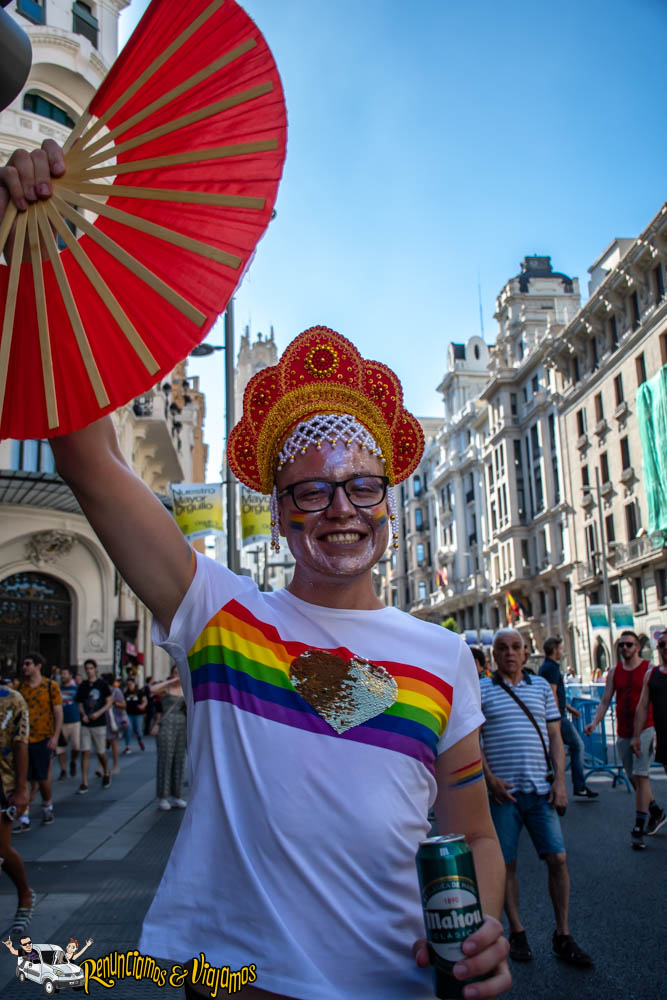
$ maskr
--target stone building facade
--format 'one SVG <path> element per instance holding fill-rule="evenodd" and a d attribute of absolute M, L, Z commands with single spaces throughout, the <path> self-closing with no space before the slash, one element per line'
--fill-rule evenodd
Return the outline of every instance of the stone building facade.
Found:
<path fill-rule="evenodd" d="M 659 625 L 667 625 L 667 502 L 663 491 L 652 489 L 651 477 L 645 465 L 648 450 L 655 450 L 663 475 L 667 472 L 667 395 L 661 387 L 667 386 L 667 205 L 663 207 L 636 240 L 615 240 L 591 268 L 591 296 L 560 336 L 554 338 L 549 354 L 559 382 L 558 408 L 564 446 L 567 502 L 571 510 L 573 623 L 578 660 L 605 669 L 622 626 L 618 605 L 625 605 L 625 620 L 631 615 L 635 631 L 648 637 Z M 590 605 L 606 605 L 608 627 L 593 628 L 587 611 Z M 651 439 L 649 424 L 656 423 L 663 434 Z M 641 401 L 648 387 L 651 391 L 652 407 Z"/>

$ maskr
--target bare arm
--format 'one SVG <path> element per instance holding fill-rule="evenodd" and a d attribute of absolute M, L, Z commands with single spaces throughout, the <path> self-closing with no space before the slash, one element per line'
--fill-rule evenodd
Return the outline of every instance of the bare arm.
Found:
<path fill-rule="evenodd" d="M 148 487 L 130 469 L 120 451 L 111 419 L 107 417 L 69 435 L 50 439 L 57 470 L 75 494 L 86 516 L 120 573 L 134 592 L 151 611 L 159 623 L 167 629 L 191 582 L 195 566 L 193 553 L 173 519 Z"/>
<path fill-rule="evenodd" d="M 567 798 L 565 782 L 565 754 L 561 731 L 560 720 L 546 723 L 549 742 L 549 750 L 555 776 L 550 790 L 549 801 L 556 807 L 564 810 L 567 805 Z"/>
<path fill-rule="evenodd" d="M 55 750 L 57 746 L 63 722 L 63 710 L 62 705 L 53 705 L 54 727 L 54 732 L 48 742 L 49 749 Z"/>
<path fill-rule="evenodd" d="M 639 743 L 641 733 L 646 724 L 650 701 L 649 680 L 654 668 L 649 668 L 646 672 L 643 681 L 641 695 L 635 713 L 634 721 L 633 744 Z M 640 752 L 638 748 L 636 752 Z"/>
<path fill-rule="evenodd" d="M 22 815 L 28 807 L 29 803 L 29 794 L 27 784 L 28 758 L 28 743 L 16 739 L 13 743 L 13 748 L 15 779 L 15 786 L 13 792 L 10 797 L 12 803 L 16 808 L 18 815 Z"/>
<path fill-rule="evenodd" d="M 436 778 L 438 789 L 435 811 L 438 828 L 442 833 L 454 831 L 464 834 L 473 854 L 485 921 L 481 929 L 470 936 L 463 944 L 464 959 L 455 966 L 455 975 L 461 979 L 492 973 L 489 979 L 475 984 L 475 997 L 493 998 L 507 990 L 512 983 L 506 960 L 509 945 L 502 935 L 502 926 L 499 919 L 502 910 L 505 882 L 505 867 L 489 810 L 486 786 L 483 779 L 479 736 L 476 730 L 439 756 L 436 763 Z M 423 967 L 429 963 L 426 945 L 424 940 L 415 943 L 414 950 L 418 964 Z M 464 987 L 464 998 L 471 987 Z"/>
<path fill-rule="evenodd" d="M 590 724 L 585 727 L 585 730 L 588 735 L 595 729 L 604 716 L 612 700 L 614 688 L 613 685 L 613 677 L 616 668 L 614 666 L 608 673 L 604 692 L 597 709 L 594 717 Z"/>

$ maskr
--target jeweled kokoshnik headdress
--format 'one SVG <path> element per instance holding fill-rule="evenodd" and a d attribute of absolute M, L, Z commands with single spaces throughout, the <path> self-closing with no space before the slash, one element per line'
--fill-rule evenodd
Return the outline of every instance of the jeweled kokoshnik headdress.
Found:
<path fill-rule="evenodd" d="M 378 457 L 383 461 L 390 486 L 403 481 L 414 471 L 420 461 L 424 445 L 423 432 L 416 418 L 403 407 L 401 383 L 393 371 L 379 362 L 363 359 L 352 343 L 338 333 L 325 327 L 314 327 L 298 335 L 287 348 L 277 365 L 263 369 L 250 380 L 244 394 L 243 415 L 228 439 L 228 463 L 237 478 L 252 489 L 265 494 L 272 494 L 276 469 L 291 456 L 280 453 L 286 443 L 299 442 L 301 452 L 310 444 L 334 443 L 341 438 L 367 446 L 375 444 Z M 349 415 L 369 433 L 369 439 L 344 429 L 350 426 L 333 420 L 329 422 L 331 429 L 320 441 L 309 440 L 308 431 L 299 427 L 316 415 Z"/>

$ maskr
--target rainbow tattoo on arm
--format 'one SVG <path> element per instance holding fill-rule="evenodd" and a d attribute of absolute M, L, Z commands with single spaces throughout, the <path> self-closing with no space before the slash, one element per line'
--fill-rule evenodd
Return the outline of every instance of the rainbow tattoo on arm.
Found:
<path fill-rule="evenodd" d="M 449 777 L 448 789 L 454 789 L 461 788 L 479 781 L 483 779 L 483 771 L 481 758 L 480 758 L 452 772 Z"/>

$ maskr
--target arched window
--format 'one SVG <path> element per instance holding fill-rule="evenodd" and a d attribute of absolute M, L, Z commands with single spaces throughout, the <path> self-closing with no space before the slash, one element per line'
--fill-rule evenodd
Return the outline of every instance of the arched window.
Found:
<path fill-rule="evenodd" d="M 71 128 L 74 126 L 74 120 L 61 108 L 48 99 L 39 94 L 33 92 L 29 92 L 24 95 L 23 102 L 23 109 L 28 112 L 34 113 Z"/>

